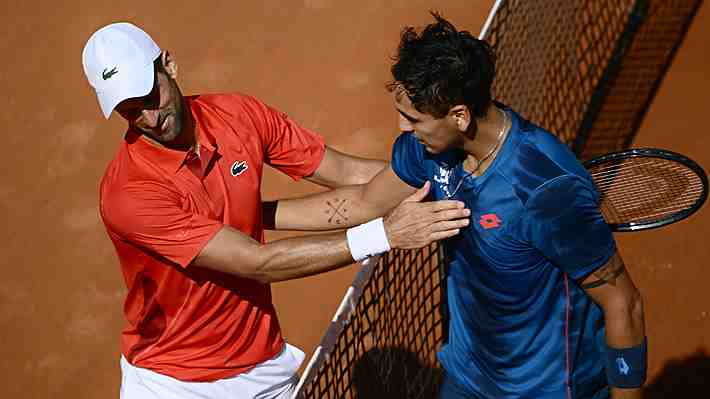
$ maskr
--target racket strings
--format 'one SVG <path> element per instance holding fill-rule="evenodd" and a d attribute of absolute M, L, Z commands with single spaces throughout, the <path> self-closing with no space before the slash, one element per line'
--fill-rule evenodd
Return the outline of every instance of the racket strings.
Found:
<path fill-rule="evenodd" d="M 704 191 L 703 182 L 695 172 L 679 163 L 658 158 L 633 158 L 619 161 L 613 161 L 593 167 L 589 170 L 596 186 L 601 195 L 601 211 L 608 223 L 636 223 L 651 222 L 665 218 L 692 208 L 702 196 Z"/>
<path fill-rule="evenodd" d="M 681 174 L 688 175 L 696 175 L 691 170 L 675 163 L 668 162 L 662 165 L 655 162 L 642 162 L 632 163 L 628 161 L 623 164 L 609 165 L 608 166 L 600 165 L 592 170 L 596 183 L 609 183 L 615 181 L 619 174 L 626 173 L 632 173 L 636 175 L 642 175 L 649 176 L 654 174 L 658 175 L 661 167 L 673 172 L 673 175 Z M 665 173 L 665 175 L 671 175 L 671 173 Z"/>
<path fill-rule="evenodd" d="M 672 200 L 679 202 L 676 205 L 692 203 L 698 199 L 702 193 L 702 188 L 694 188 L 688 189 L 681 193 L 676 195 L 670 195 L 666 193 L 655 191 L 650 192 L 644 187 L 630 187 L 622 194 L 620 193 L 606 192 L 604 198 L 617 204 L 617 209 L 621 210 L 632 208 L 640 204 L 661 199 Z M 630 202 L 629 196 L 634 196 Z M 599 191 L 604 193 L 604 189 Z"/>
<path fill-rule="evenodd" d="M 697 201 L 703 190 L 692 190 L 676 196 L 656 195 L 643 192 L 638 192 L 631 202 L 627 198 L 635 193 L 628 193 L 624 195 L 608 195 L 602 198 L 605 200 L 617 204 L 615 208 L 620 211 L 637 208 L 640 205 L 653 203 L 656 209 L 685 207 L 693 204 Z M 656 203 L 660 201 L 672 201 L 675 203 L 671 206 Z"/>
<path fill-rule="evenodd" d="M 652 209 L 657 213 L 645 215 L 648 217 L 656 216 L 660 214 L 666 214 L 670 213 L 675 212 L 679 209 L 684 209 L 694 204 L 695 203 L 695 199 L 680 202 L 671 206 L 664 206 Z M 634 206 L 620 207 L 618 206 L 614 208 L 618 214 L 635 211 L 638 209 L 638 206 Z"/>
<path fill-rule="evenodd" d="M 644 163 L 635 165 L 608 166 L 596 169 L 592 172 L 595 179 L 595 183 L 602 185 L 617 184 L 618 176 L 626 173 L 638 176 L 644 176 L 649 177 L 653 175 L 656 177 L 676 177 L 680 175 L 687 176 L 693 176 L 697 177 L 694 172 L 684 167 L 681 167 L 675 164 L 659 165 L 651 165 L 651 163 Z"/>

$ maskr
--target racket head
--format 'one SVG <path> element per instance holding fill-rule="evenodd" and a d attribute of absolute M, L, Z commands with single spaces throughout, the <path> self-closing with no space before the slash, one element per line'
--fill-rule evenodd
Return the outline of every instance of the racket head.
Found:
<path fill-rule="evenodd" d="M 657 228 L 683 220 L 701 208 L 708 196 L 708 180 L 703 168 L 686 156 L 667 150 L 652 148 L 638 148 L 606 154 L 589 160 L 583 163 L 592 177 L 600 195 L 600 210 L 612 230 L 620 232 L 636 231 Z"/>

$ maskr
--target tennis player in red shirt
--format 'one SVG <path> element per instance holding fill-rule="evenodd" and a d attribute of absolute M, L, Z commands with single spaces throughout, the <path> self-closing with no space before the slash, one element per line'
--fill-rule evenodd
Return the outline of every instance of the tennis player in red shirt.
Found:
<path fill-rule="evenodd" d="M 328 187 L 365 183 L 386 164 L 349 156 L 326 147 L 321 137 L 255 98 L 240 94 L 222 94 L 183 96 L 177 84 L 177 63 L 169 53 L 161 50 L 148 34 L 130 23 L 116 23 L 101 28 L 89 38 L 82 55 L 85 75 L 95 90 L 101 110 L 107 119 L 114 110 L 129 123 L 127 132 L 100 185 L 100 211 L 109 236 L 115 246 L 128 291 L 124 308 L 126 323 L 122 335 L 122 399 L 192 398 L 289 398 L 297 381 L 296 373 L 304 354 L 283 340 L 271 298 L 270 283 L 329 271 L 393 248 L 416 248 L 455 234 L 468 223 L 468 212 L 459 201 L 420 202 L 428 193 L 428 184 L 384 217 L 344 231 L 265 242 L 260 186 L 264 165 L 272 166 L 296 180 L 303 178 Z"/>

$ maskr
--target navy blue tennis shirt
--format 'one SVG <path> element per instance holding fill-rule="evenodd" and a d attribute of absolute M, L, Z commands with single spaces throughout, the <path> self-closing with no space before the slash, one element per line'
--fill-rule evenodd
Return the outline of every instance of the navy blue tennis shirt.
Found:
<path fill-rule="evenodd" d="M 438 355 L 447 375 L 474 398 L 567 398 L 568 384 L 573 398 L 608 396 L 603 360 L 604 326 L 602 311 L 575 282 L 606 263 L 616 251 L 614 239 L 598 208 L 599 199 L 590 176 L 570 150 L 553 135 L 523 119 L 509 108 L 504 108 L 512 121 L 512 126 L 497 156 L 481 176 L 466 178 L 454 198 L 465 202 L 471 213 L 471 224 L 458 235 L 443 242 L 448 262 L 447 295 L 450 320 L 448 340 Z M 410 131 L 398 137 L 393 147 L 392 166 L 396 174 L 410 186 L 420 187 L 430 179 L 434 199 L 446 199 L 467 172 L 461 167 L 465 154 L 458 149 L 435 155 L 430 154 Z"/>

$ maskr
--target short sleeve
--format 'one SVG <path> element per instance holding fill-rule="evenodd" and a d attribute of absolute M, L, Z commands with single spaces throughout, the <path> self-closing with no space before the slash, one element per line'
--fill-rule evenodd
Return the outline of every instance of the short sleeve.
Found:
<path fill-rule="evenodd" d="M 281 171 L 295 180 L 312 175 L 317 169 L 325 155 L 325 142 L 321 136 L 299 125 L 287 115 L 267 105 L 253 97 L 246 97 L 245 104 L 258 133 L 261 137 L 265 163 Z"/>
<path fill-rule="evenodd" d="M 167 259 L 184 267 L 188 266 L 223 225 L 218 221 L 183 210 L 180 203 L 179 195 L 168 188 L 156 183 L 131 183 L 101 200 L 101 215 L 109 234 L 114 234 L 123 240 Z"/>
<path fill-rule="evenodd" d="M 525 238 L 547 258 L 575 279 L 582 278 L 606 263 L 614 253 L 616 248 L 612 233 L 600 212 L 598 206 L 598 196 L 592 184 L 577 175 L 563 175 L 547 182 L 536 189 L 526 203 L 524 216 L 522 220 L 522 231 Z"/>
<path fill-rule="evenodd" d="M 424 151 L 423 147 L 411 133 L 407 132 L 400 135 L 396 140 L 393 146 L 391 166 L 393 170 L 401 180 L 413 187 L 418 188 L 422 187 L 428 178 L 424 164 Z"/>

